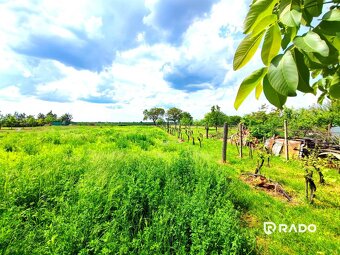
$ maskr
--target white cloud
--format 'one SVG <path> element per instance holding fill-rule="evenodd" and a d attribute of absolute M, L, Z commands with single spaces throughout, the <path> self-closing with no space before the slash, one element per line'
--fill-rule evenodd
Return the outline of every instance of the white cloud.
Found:
<path fill-rule="evenodd" d="M 236 113 L 233 106 L 238 87 L 242 80 L 254 70 L 262 66 L 259 51 L 247 66 L 236 72 L 232 70 L 231 60 L 239 42 L 244 17 L 248 8 L 246 2 L 240 1 L 223 0 L 213 6 L 211 12 L 195 19 L 183 34 L 181 44 L 175 45 L 164 42 L 148 44 L 145 31 L 136 32 L 130 39 L 139 45 L 131 49 L 112 49 L 116 57 L 107 67 L 100 71 L 80 70 L 55 60 L 26 57 L 13 52 L 10 47 L 23 42 L 30 33 L 58 35 L 78 45 L 83 43 L 74 31 L 81 31 L 91 38 L 105 38 L 107 31 L 102 28 L 108 26 L 100 14 L 106 9 L 102 6 L 98 6 L 95 1 L 85 1 L 81 4 L 77 1 L 53 1 L 47 0 L 38 5 L 25 1 L 10 1 L 0 9 L 0 89 L 0 110 L 5 113 L 19 111 L 34 114 L 51 110 L 59 114 L 70 112 L 76 121 L 141 121 L 143 109 L 158 106 L 176 106 L 190 112 L 196 118 L 202 118 L 212 105 L 218 104 L 226 114 L 242 114 L 257 110 L 266 101 L 263 94 L 258 102 L 252 93 Z M 194 84 L 205 89 L 188 92 L 175 89 L 164 79 L 164 73 L 171 73 L 177 67 L 186 66 L 194 73 L 203 74 L 210 73 L 211 81 L 221 74 L 221 81 L 217 84 L 210 83 Z M 297 98 L 289 98 L 287 105 L 297 107 L 313 104 L 317 99 L 313 96 L 299 94 Z M 17 16 L 7 8 L 21 7 L 21 11 L 31 10 L 30 18 L 25 14 Z M 121 20 L 116 24 L 111 25 L 119 27 L 115 32 L 117 36 L 122 35 L 126 26 L 121 24 L 129 20 Z M 153 0 L 146 0 L 145 5 L 152 12 L 157 1 Z M 90 103 L 91 99 L 101 97 L 112 100 L 99 103 Z M 153 15 L 143 19 L 145 23 L 151 22 Z M 182 76 L 185 70 L 178 69 Z"/>

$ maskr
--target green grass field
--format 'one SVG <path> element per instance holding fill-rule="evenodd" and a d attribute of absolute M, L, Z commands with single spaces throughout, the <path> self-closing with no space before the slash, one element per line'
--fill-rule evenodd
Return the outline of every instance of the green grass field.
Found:
<path fill-rule="evenodd" d="M 280 158 L 272 158 L 271 167 L 264 167 L 262 173 L 281 183 L 293 198 L 292 202 L 251 187 L 239 178 L 242 172 L 254 172 L 256 165 L 256 155 L 250 160 L 245 149 L 245 157 L 240 159 L 234 146 L 228 145 L 228 163 L 221 164 L 221 140 L 203 139 L 202 148 L 191 142 L 179 142 L 177 138 L 156 127 L 48 127 L 23 130 L 0 130 L 0 250 L 2 254 L 339 254 L 340 232 L 340 216 L 339 175 L 335 169 L 323 169 L 327 185 L 317 185 L 315 204 L 306 203 L 304 195 L 304 172 L 299 161 L 286 162 Z M 314 224 L 318 227 L 316 233 L 276 233 L 265 235 L 262 223 L 267 221 L 286 224 Z"/>

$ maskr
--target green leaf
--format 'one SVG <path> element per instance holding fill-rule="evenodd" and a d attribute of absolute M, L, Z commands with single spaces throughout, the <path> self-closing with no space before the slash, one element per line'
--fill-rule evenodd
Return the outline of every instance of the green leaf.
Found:
<path fill-rule="evenodd" d="M 280 13 L 279 17 L 281 22 L 285 25 L 291 27 L 298 27 L 300 24 L 302 16 L 302 14 L 300 10 L 299 3 L 294 0 L 281 0 L 280 5 Z"/>
<path fill-rule="evenodd" d="M 318 104 L 322 104 L 325 97 L 327 93 L 328 92 L 324 92 L 318 97 L 317 102 Z"/>
<path fill-rule="evenodd" d="M 339 74 L 336 73 L 333 77 L 330 88 L 329 87 L 329 92 L 330 96 L 334 99 L 340 99 L 340 79 Z"/>
<path fill-rule="evenodd" d="M 323 34 L 331 35 L 335 35 L 334 36 L 338 33 L 340 33 L 340 21 L 321 21 L 317 27 L 315 29 L 318 33 L 320 29 Z"/>
<path fill-rule="evenodd" d="M 305 93 L 314 93 L 313 87 L 312 89 L 309 84 L 310 76 L 309 70 L 307 66 L 304 61 L 304 57 L 302 53 L 297 49 L 295 48 L 293 52 L 293 53 L 297 68 L 299 77 L 299 80 L 297 90 L 298 90 Z"/>
<path fill-rule="evenodd" d="M 249 62 L 249 61 L 255 53 L 259 45 L 264 34 L 264 31 L 253 37 L 251 36 L 253 35 L 249 35 L 242 40 L 235 53 L 233 63 L 233 70 L 237 70 L 244 66 L 245 64 Z"/>
<path fill-rule="evenodd" d="M 263 80 L 263 90 L 266 97 L 269 102 L 273 105 L 281 109 L 282 109 L 287 99 L 287 96 L 284 96 L 278 93 L 277 92 L 272 86 L 268 79 L 267 75 L 266 75 Z"/>
<path fill-rule="evenodd" d="M 272 14 L 263 18 L 257 25 L 253 30 L 252 33 L 253 36 L 256 35 L 266 29 L 267 29 L 267 27 L 271 25 L 275 22 L 277 21 L 277 15 L 273 14 Z"/>
<path fill-rule="evenodd" d="M 255 96 L 257 100 L 258 100 L 263 90 L 263 85 L 264 84 L 260 83 L 256 86 L 255 91 Z"/>
<path fill-rule="evenodd" d="M 263 77 L 266 73 L 267 72 L 267 68 L 264 67 L 255 71 L 249 76 L 243 80 L 239 88 L 234 104 L 236 111 L 245 99 L 255 87 L 257 87 L 258 84 L 261 84 Z"/>
<path fill-rule="evenodd" d="M 323 15 L 322 20 L 331 21 L 340 21 L 340 10 L 338 9 L 334 9 L 324 14 L 324 17 Z"/>
<path fill-rule="evenodd" d="M 262 45 L 261 57 L 264 64 L 264 65 L 268 66 L 271 61 L 278 53 L 280 49 L 281 41 L 281 34 L 280 29 L 277 23 L 276 23 L 270 27 L 267 31 L 264 40 L 263 47 Z"/>
<path fill-rule="evenodd" d="M 302 36 L 300 36 L 296 37 L 293 41 L 296 46 L 297 47 L 305 52 L 309 53 L 314 52 L 314 53 L 318 53 L 322 56 L 327 57 L 329 54 L 329 48 L 324 40 L 322 40 L 318 34 L 312 31 L 309 31 L 309 32 Z"/>
<path fill-rule="evenodd" d="M 268 15 L 272 14 L 272 10 L 274 6 L 277 2 L 279 0 L 258 0 L 252 4 L 244 22 L 244 33 L 248 34 L 249 33 L 250 33 L 255 26 L 262 20 L 262 18 Z"/>
<path fill-rule="evenodd" d="M 304 11 L 308 13 L 309 14 L 314 17 L 318 17 L 322 12 L 323 4 L 323 0 L 305 0 L 304 3 Z"/>
<path fill-rule="evenodd" d="M 288 45 L 296 36 L 297 32 L 297 28 L 295 27 L 286 27 L 286 28 L 283 39 L 282 40 L 281 45 L 282 49 L 286 49 Z"/>
<path fill-rule="evenodd" d="M 269 67 L 268 72 L 268 78 L 270 83 L 275 90 L 282 95 L 287 96 L 296 96 L 296 90 L 298 85 L 299 79 L 297 68 L 296 64 L 292 55 L 290 51 L 286 51 L 285 55 L 280 54 L 273 59 Z"/>

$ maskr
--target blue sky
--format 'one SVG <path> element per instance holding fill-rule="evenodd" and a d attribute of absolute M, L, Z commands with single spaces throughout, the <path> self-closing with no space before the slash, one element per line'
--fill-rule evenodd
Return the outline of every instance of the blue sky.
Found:
<path fill-rule="evenodd" d="M 191 113 L 196 118 L 202 118 L 212 105 L 218 104 L 226 114 L 244 114 L 255 110 L 266 102 L 263 95 L 257 102 L 252 94 L 236 112 L 233 106 L 239 83 L 252 71 L 262 66 L 258 51 L 255 57 L 245 68 L 235 73 L 232 69 L 232 58 L 238 44 L 242 38 L 242 25 L 250 1 L 214 0 L 133 0 L 129 1 L 123 0 L 73 0 L 33 0 L 27 1 L 9 0 L 0 2 L 0 109 L 1 113 L 24 112 L 31 115 L 52 110 L 59 114 L 70 112 L 76 121 L 141 121 L 143 109 L 156 106 L 163 107 L 176 106 Z M 308 104 L 312 104 L 317 100 L 312 96 L 300 95 L 288 101 L 288 105 L 296 107 Z"/>

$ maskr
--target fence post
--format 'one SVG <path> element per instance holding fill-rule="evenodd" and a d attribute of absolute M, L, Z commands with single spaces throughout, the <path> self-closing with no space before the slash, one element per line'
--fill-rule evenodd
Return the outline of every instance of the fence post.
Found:
<path fill-rule="evenodd" d="M 206 132 L 206 139 L 208 139 L 209 127 L 208 125 L 205 126 Z"/>
<path fill-rule="evenodd" d="M 288 133 L 287 124 L 287 120 L 284 120 L 284 129 L 285 143 L 284 141 L 285 145 L 285 155 L 287 162 L 289 159 L 288 144 Z"/>
<path fill-rule="evenodd" d="M 239 125 L 239 131 L 240 147 L 240 158 L 243 158 L 243 125 L 241 122 Z"/>
<path fill-rule="evenodd" d="M 225 163 L 226 163 L 226 157 L 227 149 L 227 145 L 228 129 L 228 125 L 225 121 L 224 125 L 223 138 L 222 154 L 222 162 Z"/>

